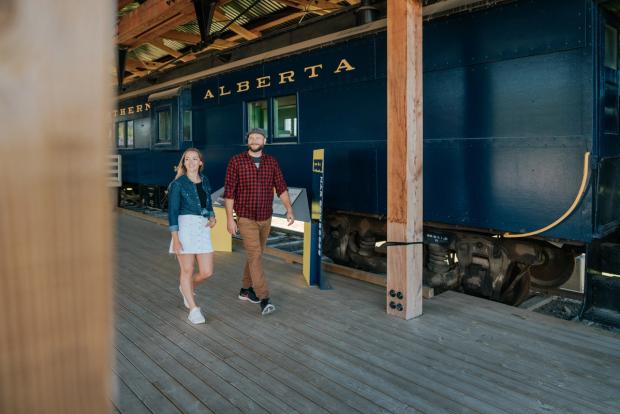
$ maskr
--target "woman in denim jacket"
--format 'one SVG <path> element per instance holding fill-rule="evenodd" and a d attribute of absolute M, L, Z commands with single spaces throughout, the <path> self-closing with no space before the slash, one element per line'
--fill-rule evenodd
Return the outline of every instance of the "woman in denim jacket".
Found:
<path fill-rule="evenodd" d="M 200 308 L 196 306 L 194 299 L 194 286 L 210 277 L 213 273 L 213 249 L 211 239 L 211 229 L 216 223 L 215 214 L 212 206 L 210 186 L 207 177 L 202 174 L 203 166 L 203 157 L 200 151 L 194 148 L 189 148 L 184 152 L 178 165 L 175 180 L 170 183 L 168 190 L 168 209 L 169 227 L 172 237 L 169 252 L 176 254 L 180 267 L 180 282 L 179 289 L 183 298 L 185 307 L 189 309 L 188 319 L 194 324 L 206 323 Z M 195 262 L 198 262 L 199 273 L 193 275 Z"/>

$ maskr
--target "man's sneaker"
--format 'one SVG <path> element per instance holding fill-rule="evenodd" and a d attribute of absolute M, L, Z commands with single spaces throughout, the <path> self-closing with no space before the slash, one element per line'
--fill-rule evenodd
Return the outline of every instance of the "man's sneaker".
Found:
<path fill-rule="evenodd" d="M 195 307 L 189 312 L 188 319 L 192 324 L 203 324 L 206 322 L 205 318 L 202 313 L 200 308 L 199 307 Z"/>
<path fill-rule="evenodd" d="M 272 303 L 271 305 L 269 298 L 265 298 L 260 301 L 261 311 L 262 311 L 262 315 L 266 315 L 271 313 L 275 311 L 275 307 Z"/>
<path fill-rule="evenodd" d="M 256 295 L 252 287 L 251 287 L 247 289 L 241 288 L 239 294 L 238 298 L 242 300 L 246 300 L 251 302 L 252 303 L 259 303 L 260 301 Z"/>
<path fill-rule="evenodd" d="M 181 285 L 179 285 L 179 290 L 182 296 L 184 305 L 187 309 L 189 309 L 189 305 L 185 297 L 181 288 Z"/>

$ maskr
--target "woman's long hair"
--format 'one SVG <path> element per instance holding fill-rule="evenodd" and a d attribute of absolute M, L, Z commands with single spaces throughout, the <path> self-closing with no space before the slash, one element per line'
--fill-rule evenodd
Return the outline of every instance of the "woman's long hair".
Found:
<path fill-rule="evenodd" d="M 186 169 L 184 165 L 184 161 L 185 155 L 189 152 L 193 152 L 197 153 L 199 157 L 202 164 L 199 168 L 199 173 L 202 173 L 204 165 L 204 160 L 201 151 L 195 148 L 189 148 L 184 151 L 176 169 L 176 175 L 175 179 L 179 178 L 181 176 L 186 174 L 187 173 Z"/>

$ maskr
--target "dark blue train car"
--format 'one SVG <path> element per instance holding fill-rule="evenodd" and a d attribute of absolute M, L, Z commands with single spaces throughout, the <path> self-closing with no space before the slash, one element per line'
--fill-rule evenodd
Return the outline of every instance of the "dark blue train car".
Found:
<path fill-rule="evenodd" d="M 434 19 L 424 24 L 424 214 L 427 235 L 425 281 L 433 286 L 456 288 L 509 303 L 518 303 L 527 295 L 531 282 L 540 286 L 560 286 L 572 273 L 574 256 L 618 230 L 620 222 L 620 157 L 618 71 L 618 21 L 591 0 L 519 0 L 480 10 Z M 329 210 L 325 251 L 335 261 L 382 272 L 385 268 L 385 251 L 374 245 L 385 238 L 386 190 L 386 25 L 376 21 L 336 40 L 278 54 L 274 53 L 205 70 L 183 80 L 122 94 L 116 114 L 116 142 L 123 159 L 123 181 L 152 205 L 165 208 L 165 191 L 183 149 L 193 145 L 205 151 L 207 173 L 214 187 L 222 186 L 228 158 L 245 149 L 244 132 L 259 125 L 268 131 L 268 151 L 279 159 L 289 185 L 310 188 L 312 149 L 326 148 L 326 206 Z M 578 197 L 585 154 L 590 153 L 586 189 L 574 211 L 564 221 L 535 237 L 514 240 L 495 236 L 507 232 L 529 232 L 556 221 Z"/>

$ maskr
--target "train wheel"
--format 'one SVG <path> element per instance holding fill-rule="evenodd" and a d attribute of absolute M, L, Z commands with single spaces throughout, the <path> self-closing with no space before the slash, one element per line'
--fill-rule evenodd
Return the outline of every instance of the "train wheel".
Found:
<path fill-rule="evenodd" d="M 561 285 L 569 279 L 573 271 L 574 265 L 574 256 L 572 252 L 567 250 L 553 247 L 544 246 L 542 249 L 544 261 L 540 266 L 532 266 L 530 271 L 531 275 L 531 281 L 534 286 L 543 287 L 556 287 Z"/>
<path fill-rule="evenodd" d="M 508 268 L 507 273 L 507 277 L 503 285 L 501 295 L 500 301 L 506 304 L 516 306 L 518 305 L 528 298 L 530 290 L 530 267 L 519 263 L 513 262 Z"/>

